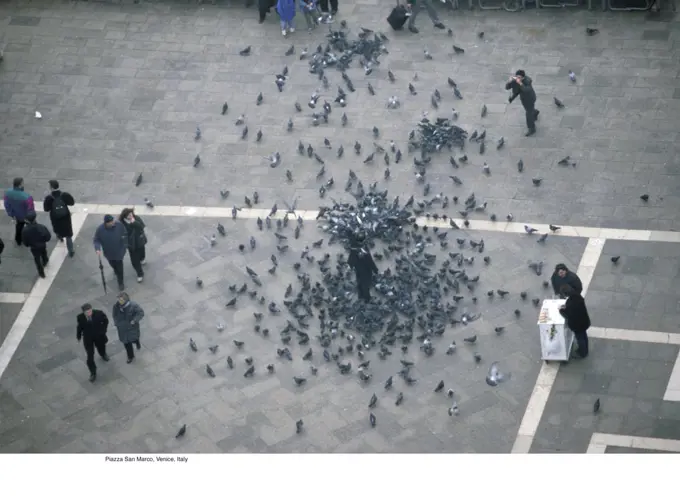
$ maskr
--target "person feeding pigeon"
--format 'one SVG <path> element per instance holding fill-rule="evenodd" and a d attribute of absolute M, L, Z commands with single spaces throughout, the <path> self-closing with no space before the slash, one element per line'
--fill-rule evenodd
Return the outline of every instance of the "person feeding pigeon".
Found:
<path fill-rule="evenodd" d="M 561 294 L 567 296 L 567 302 L 559 309 L 560 313 L 565 319 L 569 328 L 574 334 L 577 344 L 577 348 L 574 357 L 579 358 L 587 358 L 589 350 L 587 331 L 591 325 L 591 323 L 584 299 L 578 291 L 566 284 L 559 289 Z"/>
<path fill-rule="evenodd" d="M 560 263 L 556 265 L 555 270 L 551 278 L 551 282 L 555 295 L 563 298 L 567 297 L 561 293 L 562 286 L 567 285 L 574 289 L 578 293 L 582 293 L 583 287 L 581 280 L 574 271 L 570 271 L 564 263 Z"/>
<path fill-rule="evenodd" d="M 526 116 L 526 121 L 528 129 L 526 136 L 530 136 L 536 134 L 536 128 L 535 123 L 540 112 L 535 109 L 536 95 L 532 85 L 532 79 L 526 75 L 525 70 L 518 70 L 515 74 L 506 84 L 506 90 L 512 90 L 512 94 L 509 98 L 510 104 L 518 95 L 525 110 Z"/>
<path fill-rule="evenodd" d="M 358 233 L 354 235 L 350 244 L 350 253 L 348 259 L 348 263 L 355 271 L 358 295 L 360 299 L 368 303 L 371 299 L 370 290 L 373 280 L 373 274 L 378 273 L 379 270 L 375 262 L 366 245 L 364 233 Z"/>
<path fill-rule="evenodd" d="M 301 11 L 304 15 L 307 25 L 307 26 L 310 31 L 319 25 L 318 24 L 319 12 L 317 2 L 316 0 L 299 0 L 299 6 Z"/>

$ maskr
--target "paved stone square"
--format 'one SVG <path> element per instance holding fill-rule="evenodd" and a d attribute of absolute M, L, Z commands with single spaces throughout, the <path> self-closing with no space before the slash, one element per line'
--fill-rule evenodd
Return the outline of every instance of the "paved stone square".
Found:
<path fill-rule="evenodd" d="M 287 285 L 299 286 L 292 267 L 304 246 L 321 237 L 312 223 L 306 224 L 298 241 L 288 228 L 290 251 L 281 260 L 275 278 L 267 273 L 276 240 L 270 232 L 259 232 L 254 221 L 223 221 L 229 233 L 212 248 L 208 242 L 219 220 L 147 216 L 149 248 L 145 283 L 130 282 L 128 292 L 146 309 L 140 353 L 135 363 L 128 366 L 114 330 L 110 331 L 111 364 L 99 363 L 99 378 L 93 386 L 88 381 L 82 346 L 75 341 L 75 317 L 81 303 L 88 301 L 109 312 L 117 291 L 104 295 L 94 253 L 85 249 L 100 217 L 89 216 L 78 240 L 83 250 L 66 262 L 3 377 L 0 403 L 3 419 L 0 446 L 6 452 L 149 452 L 162 451 L 199 452 L 242 451 L 505 452 L 510 449 L 540 365 L 533 297 L 544 298 L 548 292 L 526 265 L 526 259 L 542 257 L 549 266 L 561 260 L 575 267 L 586 244 L 584 239 L 555 237 L 544 248 L 528 235 L 484 234 L 490 266 L 478 262 L 471 267 L 481 275 L 477 306 L 464 291 L 468 310 L 482 312 L 482 318 L 465 327 L 450 328 L 436 344 L 436 355 L 426 359 L 414 342 L 403 357 L 397 346 L 393 356 L 382 362 L 372 351 L 367 354 L 374 380 L 363 386 L 355 373 L 342 377 L 333 364 L 324 362 L 318 340 L 312 339 L 313 358 L 309 363 L 300 359 L 307 348 L 292 344 L 293 363 L 277 359 L 276 349 L 282 346 L 278 337 L 287 316 L 273 317 L 253 299 L 230 292 L 227 286 L 249 282 L 243 269 L 247 265 L 262 276 L 264 287 L 254 289 L 280 304 Z M 394 389 L 386 394 L 382 384 L 399 370 L 399 358 L 415 360 L 415 386 L 405 387 L 396 375 Z M 493 389 L 484 382 L 489 363 L 495 359 L 512 374 L 512 380 Z M 441 379 L 455 392 L 462 415 L 451 418 L 447 413 L 450 402 L 445 393 L 432 393 Z M 374 391 L 378 396 L 376 429 L 369 428 L 367 405 Z M 255 332 L 253 312 L 265 312 L 261 327 L 270 329 L 269 338 Z M 258 239 L 257 249 L 240 254 L 237 246 L 252 235 Z M 246 357 L 253 357 L 257 375 L 251 380 L 243 378 Z M 183 422 L 189 426 L 187 439 L 175 442 L 173 434 Z M 488 299 L 486 289 L 510 290 L 509 297 Z M 334 258 L 340 247 L 324 248 L 312 252 L 319 258 L 328 250 Z M 464 345 L 462 338 L 475 334 L 480 338 L 474 347 Z M 295 420 L 305 420 L 305 435 L 295 435 Z M 307 385 L 296 389 L 292 376 L 307 376 Z M 452 339 L 460 345 L 454 356 L 444 354 Z M 233 295 L 239 298 L 233 312 L 224 306 Z M 105 269 L 109 289 L 116 287 L 111 270 Z M 303 269 L 317 279 L 314 266 L 304 261 Z M 218 375 L 212 380 L 204 371 L 208 362 Z M 395 396 L 403 391 L 404 405 L 395 407 Z M 277 373 L 268 376 L 265 365 L 273 362 Z M 189 350 L 190 337 L 199 345 L 197 354 Z M 241 352 L 231 342 L 236 339 L 246 342 Z M 233 372 L 225 363 L 228 355 L 236 362 Z M 310 375 L 310 363 L 319 367 L 318 376 Z M 472 357 L 476 351 L 484 358 L 477 366 Z M 505 326 L 502 336 L 493 332 L 495 326 Z M 220 345 L 216 355 L 207 351 L 211 345 Z M 355 355 L 346 355 L 355 366 L 360 362 Z M 522 289 L 529 292 L 525 302 L 518 295 Z M 196 288 L 196 277 L 203 279 L 203 289 Z M 223 332 L 216 331 L 219 322 L 226 326 Z M 513 310 L 520 309 L 522 316 L 516 319 Z M 457 237 L 471 237 L 461 230 Z"/>
<path fill-rule="evenodd" d="M 680 439 L 680 403 L 663 400 L 665 390 L 678 353 L 678 346 L 613 340 L 591 339 L 591 353 L 588 359 L 570 362 L 559 371 L 539 427 L 531 452 L 584 453 L 594 432 L 666 439 Z M 602 403 L 599 414 L 593 414 L 593 406 L 598 397 Z"/>
<path fill-rule="evenodd" d="M 624 447 L 608 446 L 605 451 L 606 454 L 677 454 L 677 452 L 646 449 L 632 448 Z"/>
<path fill-rule="evenodd" d="M 666 332 L 675 334 L 679 332 L 680 318 L 680 256 L 678 244 L 672 243 L 607 240 L 593 277 L 586 300 L 593 325 L 602 327 Z M 611 258 L 617 256 L 621 257 L 616 264 L 612 263 Z"/>

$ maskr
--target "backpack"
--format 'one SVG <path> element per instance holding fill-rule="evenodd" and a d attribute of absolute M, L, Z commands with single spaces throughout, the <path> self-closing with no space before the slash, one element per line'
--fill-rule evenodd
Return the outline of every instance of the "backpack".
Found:
<path fill-rule="evenodd" d="M 57 196 L 53 196 L 53 204 L 50 213 L 53 219 L 61 219 L 66 217 L 70 214 L 68 208 L 61 195 Z"/>

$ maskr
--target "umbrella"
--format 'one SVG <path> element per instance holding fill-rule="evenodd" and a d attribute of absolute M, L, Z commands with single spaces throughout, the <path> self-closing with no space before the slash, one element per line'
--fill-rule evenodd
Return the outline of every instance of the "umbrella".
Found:
<path fill-rule="evenodd" d="M 107 289 L 106 282 L 104 274 L 104 270 L 103 265 L 101 260 L 101 256 L 98 255 L 99 262 L 99 266 L 102 282 L 105 294 L 107 293 Z"/>

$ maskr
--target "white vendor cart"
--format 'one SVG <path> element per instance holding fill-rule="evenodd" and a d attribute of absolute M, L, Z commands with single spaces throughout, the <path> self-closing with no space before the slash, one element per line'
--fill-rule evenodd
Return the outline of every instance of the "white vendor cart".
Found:
<path fill-rule="evenodd" d="M 548 299 L 543 301 L 542 307 L 539 315 L 538 322 L 541 345 L 541 350 L 542 360 L 549 361 L 560 361 L 565 362 L 569 360 L 574 340 L 573 332 L 566 326 L 566 321 L 559 311 L 560 307 L 565 304 L 566 300 L 562 299 Z"/>

